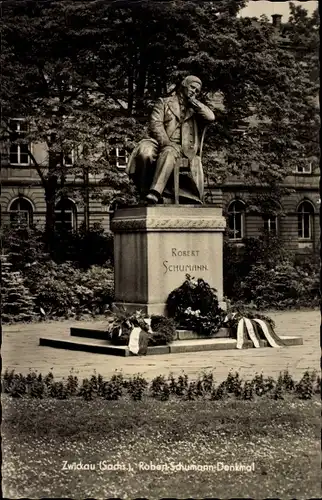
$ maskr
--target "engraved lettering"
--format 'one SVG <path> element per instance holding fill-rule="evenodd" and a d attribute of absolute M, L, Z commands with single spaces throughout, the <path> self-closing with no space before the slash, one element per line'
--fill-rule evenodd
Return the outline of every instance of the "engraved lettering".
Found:
<path fill-rule="evenodd" d="M 178 249 L 175 247 L 174 246 L 171 250 L 171 256 L 174 257 L 198 257 L 199 255 L 199 250 L 194 250 Z"/>

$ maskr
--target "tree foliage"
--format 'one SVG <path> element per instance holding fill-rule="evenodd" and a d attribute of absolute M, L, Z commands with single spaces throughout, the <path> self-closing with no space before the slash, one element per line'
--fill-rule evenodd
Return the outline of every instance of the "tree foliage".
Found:
<path fill-rule="evenodd" d="M 216 110 L 216 122 L 208 128 L 204 158 L 205 168 L 209 182 L 222 183 L 229 177 L 236 176 L 245 182 L 269 185 L 272 190 L 297 166 L 308 158 L 318 159 L 319 153 L 318 137 L 319 119 L 316 103 L 319 17 L 317 11 L 310 18 L 303 9 L 292 5 L 289 22 L 278 33 L 265 16 L 256 20 L 237 16 L 238 10 L 246 4 L 244 0 L 223 0 L 212 2 L 182 1 L 163 2 L 143 0 L 139 2 L 112 2 L 104 0 L 75 1 L 69 0 L 22 0 L 8 2 L 3 5 L 2 89 L 0 95 L 4 118 L 19 114 L 30 119 L 29 141 L 45 141 L 49 154 L 49 169 L 39 164 L 29 153 L 45 189 L 49 230 L 53 224 L 55 198 L 71 189 L 67 174 L 82 182 L 84 171 L 104 177 L 104 184 L 109 186 L 108 203 L 117 197 L 122 200 L 135 199 L 135 193 L 126 176 L 112 166 L 111 151 L 115 146 L 131 151 L 135 142 L 144 135 L 146 122 L 153 103 L 158 96 L 170 93 L 181 78 L 188 73 L 198 74 L 203 81 L 203 99 Z M 66 168 L 62 159 L 73 149 L 76 153 L 73 167 Z"/>

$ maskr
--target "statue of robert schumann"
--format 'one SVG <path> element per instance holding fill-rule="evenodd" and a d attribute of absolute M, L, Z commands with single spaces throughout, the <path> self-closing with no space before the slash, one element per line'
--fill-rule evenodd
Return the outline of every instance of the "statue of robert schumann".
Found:
<path fill-rule="evenodd" d="M 150 119 L 148 137 L 140 141 L 131 154 L 127 168 L 127 172 L 148 204 L 167 203 L 174 203 L 174 184 L 173 173 L 176 166 L 180 165 L 185 166 L 185 175 L 180 175 L 178 195 L 181 203 L 203 203 L 204 181 L 203 169 L 201 162 L 201 152 L 205 127 L 215 119 L 213 111 L 197 99 L 202 87 L 202 81 L 197 76 L 187 76 L 182 81 L 175 94 L 165 98 L 159 98 L 154 107 Z"/>

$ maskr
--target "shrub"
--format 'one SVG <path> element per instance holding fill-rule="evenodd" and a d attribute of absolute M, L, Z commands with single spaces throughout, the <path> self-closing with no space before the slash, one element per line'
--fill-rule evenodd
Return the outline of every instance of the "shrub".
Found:
<path fill-rule="evenodd" d="M 203 392 L 206 393 L 211 393 L 214 384 L 214 380 L 213 373 L 204 373 L 201 380 L 202 384 Z"/>
<path fill-rule="evenodd" d="M 67 378 L 66 387 L 67 393 L 71 396 L 73 396 L 77 394 L 78 386 L 78 377 L 74 375 L 70 374 Z"/>
<path fill-rule="evenodd" d="M 60 264 L 65 262 L 70 261 L 84 269 L 86 269 L 94 265 L 98 266 L 111 265 L 113 262 L 113 234 L 110 232 L 106 233 L 101 225 L 96 223 L 87 231 L 82 225 L 78 232 L 72 232 L 61 229 L 53 233 L 48 244 L 46 249 L 44 232 L 36 227 L 28 228 L 15 228 L 5 227 L 2 235 L 3 247 L 7 253 L 10 253 L 10 261 L 13 265 L 13 270 L 22 270 L 34 263 L 39 265 L 50 259 Z"/>
<path fill-rule="evenodd" d="M 54 376 L 52 372 L 49 372 L 44 378 L 44 383 L 47 388 L 49 388 L 51 384 L 52 384 L 54 380 Z"/>
<path fill-rule="evenodd" d="M 48 387 L 48 393 L 50 397 L 58 399 L 63 400 L 67 399 L 68 395 L 68 394 L 67 390 L 62 381 L 56 382 L 52 381 Z"/>
<path fill-rule="evenodd" d="M 103 227 L 99 224 L 94 224 L 87 232 L 82 225 L 78 232 L 73 232 L 61 230 L 55 232 L 52 236 L 50 243 L 50 253 L 53 260 L 58 263 L 62 263 L 70 261 L 84 269 L 86 269 L 94 265 L 102 266 L 106 264 L 111 265 L 113 261 L 113 233 L 105 233 Z"/>
<path fill-rule="evenodd" d="M 248 275 L 254 266 L 263 265 L 269 268 L 274 267 L 275 265 L 291 258 L 289 249 L 286 249 L 283 242 L 277 237 L 264 232 L 258 238 L 245 238 L 242 240 L 243 246 L 239 247 L 232 242 L 226 239 L 224 240 L 223 251 L 224 275 L 224 295 L 238 300 L 240 293 L 239 285 Z"/>
<path fill-rule="evenodd" d="M 26 379 L 25 378 L 22 374 L 16 375 L 18 374 L 14 374 L 11 383 L 9 387 L 9 394 L 12 396 L 10 397 L 19 398 L 25 395 L 27 391 Z"/>
<path fill-rule="evenodd" d="M 79 295 L 80 305 L 81 312 L 89 312 L 92 314 L 100 314 L 106 312 L 113 299 L 114 293 L 114 274 L 111 268 L 106 268 L 95 266 L 93 266 L 84 273 L 78 272 L 78 287 L 83 287 L 87 289 L 83 299 L 81 295 Z M 76 288 L 78 295 L 80 289 Z M 87 291 L 89 289 L 90 295 Z M 89 296 L 90 302 L 88 299 Z"/>
<path fill-rule="evenodd" d="M 15 374 L 15 370 L 13 370 L 9 371 L 6 367 L 5 373 L 4 371 L 2 382 L 3 392 L 5 393 L 9 393 L 10 391 L 10 387 L 13 381 Z"/>
<path fill-rule="evenodd" d="M 285 388 L 285 390 L 290 392 L 294 390 L 295 386 L 295 383 L 293 379 L 288 370 L 284 370 L 282 377 L 283 384 Z"/>
<path fill-rule="evenodd" d="M 316 283 L 316 275 L 309 277 L 299 268 L 295 268 L 290 262 L 279 264 L 272 268 L 267 268 L 264 264 L 254 265 L 249 273 L 239 285 L 240 299 L 253 303 L 257 308 L 261 309 L 270 308 L 283 309 L 288 307 L 301 306 L 318 304 L 319 298 Z"/>
<path fill-rule="evenodd" d="M 92 314 L 92 315 L 104 313 L 110 305 L 113 299 L 113 292 L 114 282 L 112 269 L 93 267 L 84 272 L 76 267 L 71 263 L 57 264 L 51 261 L 44 265 L 31 270 L 27 274 L 27 284 L 34 295 L 36 305 L 44 310 L 48 318 L 63 317 L 78 317 L 84 314 Z"/>
<path fill-rule="evenodd" d="M 29 372 L 26 377 L 26 384 L 27 390 L 26 392 L 33 398 L 37 398 L 42 399 L 44 396 L 46 391 L 46 387 L 45 383 L 41 374 L 37 375 L 37 373 L 35 372 Z"/>
<path fill-rule="evenodd" d="M 175 378 L 173 374 L 171 373 L 168 378 L 169 386 L 170 393 L 174 395 L 177 394 L 177 383 Z"/>
<path fill-rule="evenodd" d="M 275 400 L 284 399 L 283 392 L 284 387 L 283 386 L 283 378 L 281 374 L 278 378 L 276 385 L 274 390 L 273 397 Z"/>
<path fill-rule="evenodd" d="M 102 376 L 95 373 L 89 378 L 83 379 L 80 387 L 76 376 L 71 372 L 66 381 L 55 381 L 51 372 L 44 376 L 35 372 L 29 372 L 26 376 L 14 373 L 14 370 L 5 370 L 2 379 L 2 385 L 4 392 L 14 398 L 28 397 L 41 399 L 46 397 L 64 400 L 70 397 L 79 396 L 88 401 L 98 397 L 108 400 L 119 400 L 125 393 L 125 389 L 130 398 L 136 401 L 142 400 L 147 388 L 149 387 L 149 395 L 161 401 L 169 401 L 170 395 L 192 401 L 198 399 L 222 400 L 228 398 L 251 400 L 256 396 L 268 396 L 276 400 L 282 400 L 286 396 L 291 396 L 306 400 L 313 398 L 315 394 L 320 392 L 321 379 L 315 371 L 311 372 L 306 371 L 299 382 L 295 383 L 287 371 L 280 373 L 277 380 L 271 377 L 264 378 L 262 374 L 256 374 L 252 380 L 242 381 L 238 372 L 228 374 L 227 378 L 216 387 L 214 383 L 212 373 L 203 373 L 195 380 L 189 381 L 188 376 L 183 373 L 176 380 L 172 373 L 167 379 L 162 375 L 155 377 L 150 385 L 145 378 L 138 374 L 126 380 L 121 373 L 115 373 L 109 380 L 104 381 Z"/>
<path fill-rule="evenodd" d="M 267 393 L 275 389 L 276 383 L 273 377 L 269 376 L 265 378 L 264 379 L 264 387 L 265 393 Z"/>
<path fill-rule="evenodd" d="M 37 379 L 31 384 L 30 389 L 30 396 L 33 398 L 43 399 L 45 392 L 45 385 L 43 381 Z"/>
<path fill-rule="evenodd" d="M 98 375 L 97 378 L 97 391 L 98 395 L 102 395 L 105 399 L 110 400 L 117 400 L 123 395 L 123 390 L 126 386 L 126 384 L 123 375 L 120 373 L 118 373 L 113 375 L 109 381 L 103 383 L 103 378 Z"/>
<path fill-rule="evenodd" d="M 30 321 L 37 318 L 35 311 L 35 301 L 29 290 L 25 285 L 21 271 L 11 271 L 11 265 L 8 261 L 7 256 L 1 254 L 1 265 L 0 269 L 1 275 L 1 318 L 4 323 Z"/>
<path fill-rule="evenodd" d="M 118 400 L 122 395 L 122 386 L 120 386 L 115 380 L 111 380 L 104 383 L 102 393 L 104 399 L 109 400 Z"/>
<path fill-rule="evenodd" d="M 148 385 L 148 383 L 144 378 L 139 375 L 136 375 L 129 380 L 127 384 L 127 390 L 129 394 L 134 401 L 137 401 L 142 400 L 143 395 Z"/>
<path fill-rule="evenodd" d="M 210 335 L 216 332 L 220 327 L 225 317 L 225 313 L 219 306 L 216 290 L 212 288 L 202 279 L 195 280 L 186 274 L 186 279 L 182 285 L 170 293 L 167 300 L 167 309 L 169 316 L 174 318 L 176 322 L 179 326 L 191 329 L 202 335 Z"/>
<path fill-rule="evenodd" d="M 197 386 L 196 382 L 192 381 L 188 385 L 186 393 L 185 398 L 190 401 L 194 400 L 198 397 L 197 390 Z"/>
<path fill-rule="evenodd" d="M 258 309 L 274 308 L 283 309 L 294 307 L 307 307 L 318 306 L 320 299 L 320 260 L 314 255 L 300 257 L 293 254 L 278 237 L 265 233 L 257 238 L 248 238 L 243 240 L 243 247 L 237 247 L 230 241 L 224 241 L 224 292 L 227 297 L 235 302 L 249 303 Z"/>
<path fill-rule="evenodd" d="M 93 384 L 86 378 L 84 379 L 83 380 L 82 385 L 80 388 L 78 395 L 82 397 L 86 401 L 91 401 L 93 398 L 94 389 L 93 388 Z"/>
<path fill-rule="evenodd" d="M 223 382 L 216 388 L 214 387 L 211 395 L 211 399 L 214 400 L 222 400 L 227 398 L 228 394 L 226 384 L 227 383 Z"/>
<path fill-rule="evenodd" d="M 233 375 L 230 371 L 224 383 L 226 392 L 228 393 L 232 393 L 236 395 L 236 396 L 240 396 L 242 392 L 242 381 L 239 376 L 238 372 L 236 372 Z"/>
<path fill-rule="evenodd" d="M 2 233 L 2 243 L 4 251 L 8 254 L 10 263 L 12 264 L 12 271 L 22 271 L 36 263 L 46 262 L 49 258 L 49 256 L 45 249 L 45 245 L 42 231 L 34 227 L 30 228 L 17 228 L 5 227 Z"/>
<path fill-rule="evenodd" d="M 176 389 L 176 393 L 178 397 L 183 396 L 186 392 L 188 388 L 189 384 L 188 379 L 188 375 L 186 374 L 181 374 L 183 375 L 179 375 L 177 382 Z"/>
<path fill-rule="evenodd" d="M 256 394 L 256 395 L 261 396 L 265 393 L 265 383 L 264 379 L 263 374 L 256 374 L 252 381 L 252 385 Z"/>
<path fill-rule="evenodd" d="M 102 396 L 104 391 L 104 383 L 105 383 L 102 375 L 98 374 L 97 379 L 98 388 L 97 393 L 98 396 Z"/>
<path fill-rule="evenodd" d="M 164 376 L 160 375 L 153 379 L 150 387 L 152 396 L 157 399 L 163 400 L 164 401 L 169 399 L 170 395 L 170 389 L 168 384 Z"/>
<path fill-rule="evenodd" d="M 244 384 L 241 396 L 242 396 L 242 399 L 247 400 L 252 400 L 254 396 L 253 395 L 253 386 L 252 382 L 246 381 Z"/>
<path fill-rule="evenodd" d="M 306 371 L 300 381 L 296 385 L 295 389 L 297 394 L 300 399 L 304 399 L 304 400 L 312 398 L 314 393 L 314 385 L 315 373 L 313 377 L 308 371 Z"/>

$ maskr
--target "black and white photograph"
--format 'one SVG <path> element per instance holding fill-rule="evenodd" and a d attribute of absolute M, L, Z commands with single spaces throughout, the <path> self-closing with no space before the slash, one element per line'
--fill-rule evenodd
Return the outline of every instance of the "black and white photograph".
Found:
<path fill-rule="evenodd" d="M 322 497 L 321 485 L 320 250 L 320 17 L 318 0 L 1 0 L 0 5 L 1 32 L 0 43 L 0 150 L 1 154 L 0 211 L 2 470 L 3 498 L 135 499 L 208 498 L 305 499 Z"/>

